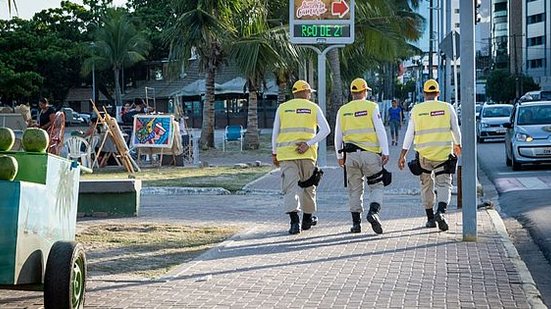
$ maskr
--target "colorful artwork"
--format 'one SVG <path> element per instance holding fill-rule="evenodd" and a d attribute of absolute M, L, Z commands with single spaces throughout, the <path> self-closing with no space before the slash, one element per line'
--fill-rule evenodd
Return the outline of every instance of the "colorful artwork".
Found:
<path fill-rule="evenodd" d="M 174 131 L 173 120 L 173 115 L 136 115 L 134 118 L 132 144 L 136 147 L 172 148 Z"/>

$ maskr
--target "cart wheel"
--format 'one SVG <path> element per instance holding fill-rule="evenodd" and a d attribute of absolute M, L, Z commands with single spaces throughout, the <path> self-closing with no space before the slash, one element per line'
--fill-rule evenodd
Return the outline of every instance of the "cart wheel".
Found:
<path fill-rule="evenodd" d="M 81 244 L 76 242 L 58 241 L 52 247 L 49 254 L 45 273 L 44 286 L 44 293 L 45 309 L 71 309 L 84 308 L 86 276 L 86 259 L 84 250 Z"/>

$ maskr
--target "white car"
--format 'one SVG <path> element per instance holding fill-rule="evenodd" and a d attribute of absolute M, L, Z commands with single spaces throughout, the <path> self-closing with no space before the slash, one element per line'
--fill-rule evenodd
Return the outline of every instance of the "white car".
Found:
<path fill-rule="evenodd" d="M 523 164 L 530 164 L 551 163 L 551 101 L 541 101 L 539 102 L 522 102 L 516 105 L 510 120 L 506 125 L 507 131 L 505 142 L 506 165 L 511 166 L 513 170 L 520 170 Z"/>
<path fill-rule="evenodd" d="M 508 104 L 495 104 L 489 105 L 487 104 L 483 106 L 477 119 L 476 134 L 477 132 L 477 142 L 482 143 L 485 139 L 492 138 L 501 138 L 505 137 L 506 131 L 504 124 L 508 123 L 512 112 L 513 106 Z"/>

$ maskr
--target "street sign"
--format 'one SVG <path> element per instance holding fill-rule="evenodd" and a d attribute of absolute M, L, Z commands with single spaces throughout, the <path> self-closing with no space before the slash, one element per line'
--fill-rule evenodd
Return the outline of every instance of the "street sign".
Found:
<path fill-rule="evenodd" d="M 325 44 L 329 45 L 336 44 L 349 44 L 354 42 L 354 0 L 290 0 L 290 33 L 291 43 L 296 44 Z"/>
<path fill-rule="evenodd" d="M 453 31 L 447 34 L 446 36 L 439 45 L 440 50 L 447 56 L 445 57 L 449 57 L 450 59 L 454 57 L 453 50 L 453 39 L 455 36 L 455 44 L 456 48 L 455 55 L 456 58 L 460 58 L 460 34 L 454 30 L 451 30 Z M 455 34 L 451 33 L 455 31 Z"/>

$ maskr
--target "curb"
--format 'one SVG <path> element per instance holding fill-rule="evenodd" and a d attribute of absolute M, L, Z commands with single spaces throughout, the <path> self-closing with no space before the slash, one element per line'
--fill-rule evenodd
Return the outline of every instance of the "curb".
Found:
<path fill-rule="evenodd" d="M 228 195 L 232 193 L 226 189 L 218 187 L 209 188 L 197 187 L 146 187 L 141 189 L 141 195 L 190 195 L 205 194 L 224 195 Z"/>
<path fill-rule="evenodd" d="M 498 199 L 498 193 L 493 184 L 487 177 L 485 173 L 482 169 L 478 168 L 478 173 L 480 181 L 480 184 L 485 183 L 487 189 L 483 191 L 483 194 L 487 192 L 489 197 L 495 205 L 496 209 L 486 209 L 496 230 L 500 237 L 504 246 L 508 256 L 516 269 L 519 273 L 522 288 L 526 295 L 529 304 L 531 308 L 548 308 L 543 302 L 541 294 L 532 276 L 525 263 L 520 256 L 516 248 L 512 242 L 499 212 L 500 210 Z"/>

